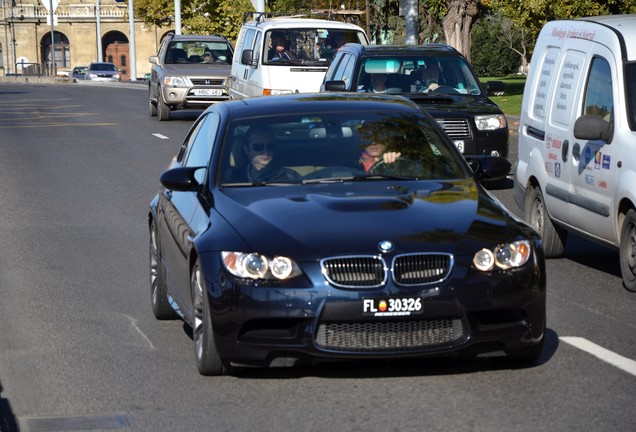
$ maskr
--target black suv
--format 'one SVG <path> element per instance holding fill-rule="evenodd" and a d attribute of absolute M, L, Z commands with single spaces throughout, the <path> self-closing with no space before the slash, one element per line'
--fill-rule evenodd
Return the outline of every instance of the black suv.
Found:
<path fill-rule="evenodd" d="M 157 55 L 149 57 L 149 61 L 153 64 L 149 81 L 149 116 L 157 116 L 161 121 L 169 119 L 171 111 L 185 109 L 203 109 L 214 103 L 229 100 L 227 81 L 230 73 L 233 54 L 233 47 L 223 35 L 181 35 L 169 34 L 162 41 Z"/>
<path fill-rule="evenodd" d="M 350 43 L 340 48 L 326 74 L 321 91 L 340 91 L 400 94 L 413 100 L 434 117 L 462 153 L 474 155 L 487 154 L 508 157 L 508 129 L 506 119 L 501 109 L 487 97 L 488 91 L 503 91 L 503 83 L 491 82 L 483 88 L 465 57 L 452 47 L 444 44 L 408 45 L 365 45 Z"/>

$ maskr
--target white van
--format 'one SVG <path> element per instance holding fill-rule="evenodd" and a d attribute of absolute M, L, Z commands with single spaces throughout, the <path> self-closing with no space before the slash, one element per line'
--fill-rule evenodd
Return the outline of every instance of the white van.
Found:
<path fill-rule="evenodd" d="M 241 99 L 246 97 L 278 94 L 319 92 L 325 74 L 338 48 L 348 42 L 367 44 L 368 39 L 363 29 L 356 25 L 323 19 L 284 17 L 267 17 L 266 13 L 255 13 L 255 20 L 243 24 L 238 38 L 229 79 L 230 95 L 232 99 Z"/>
<path fill-rule="evenodd" d="M 515 171 L 514 190 L 515 202 L 525 211 L 525 219 L 542 235 L 546 257 L 557 257 L 563 254 L 568 230 L 619 250 L 623 283 L 626 289 L 636 292 L 636 15 L 594 17 L 546 23 L 536 43 L 524 92 L 519 127 L 519 148 Z"/>

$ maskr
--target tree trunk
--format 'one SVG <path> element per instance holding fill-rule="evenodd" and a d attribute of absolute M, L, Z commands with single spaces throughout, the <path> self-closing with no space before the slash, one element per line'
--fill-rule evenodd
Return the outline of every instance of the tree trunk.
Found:
<path fill-rule="evenodd" d="M 470 61 L 470 54 L 472 41 L 471 36 L 471 30 L 479 13 L 479 9 L 477 0 L 447 0 L 448 13 L 443 20 L 443 26 L 446 39 L 446 43 L 454 47 Z"/>

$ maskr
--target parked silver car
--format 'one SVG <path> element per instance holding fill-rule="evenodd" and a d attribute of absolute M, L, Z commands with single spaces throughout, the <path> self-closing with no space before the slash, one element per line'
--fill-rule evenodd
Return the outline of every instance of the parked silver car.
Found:
<path fill-rule="evenodd" d="M 113 63 L 107 62 L 92 62 L 89 66 L 86 75 L 86 80 L 96 81 L 111 82 L 117 82 L 121 80 L 121 75 L 119 71 Z"/>

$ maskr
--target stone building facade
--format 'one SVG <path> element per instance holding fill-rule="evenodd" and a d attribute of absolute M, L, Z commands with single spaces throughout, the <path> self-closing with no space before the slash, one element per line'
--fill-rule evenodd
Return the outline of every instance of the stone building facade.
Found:
<path fill-rule="evenodd" d="M 113 0 L 0 0 L 2 21 L 3 26 L 0 30 L 0 75 L 13 74 L 34 74 L 51 75 L 63 70 L 70 70 L 76 66 L 86 66 L 93 61 L 111 61 L 122 71 L 122 81 L 131 79 L 131 72 L 135 71 L 136 79 L 141 78 L 151 70 L 148 57 L 156 53 L 162 38 L 170 29 L 147 25 L 135 18 L 133 26 L 134 32 L 135 50 L 130 49 L 131 34 L 127 3 Z M 54 35 L 54 67 L 51 61 L 51 35 Z M 60 2 L 55 9 L 52 26 L 51 21 L 50 6 L 56 3 Z M 99 9 L 99 21 L 96 17 Z M 135 57 L 131 58 L 134 50 Z"/>

